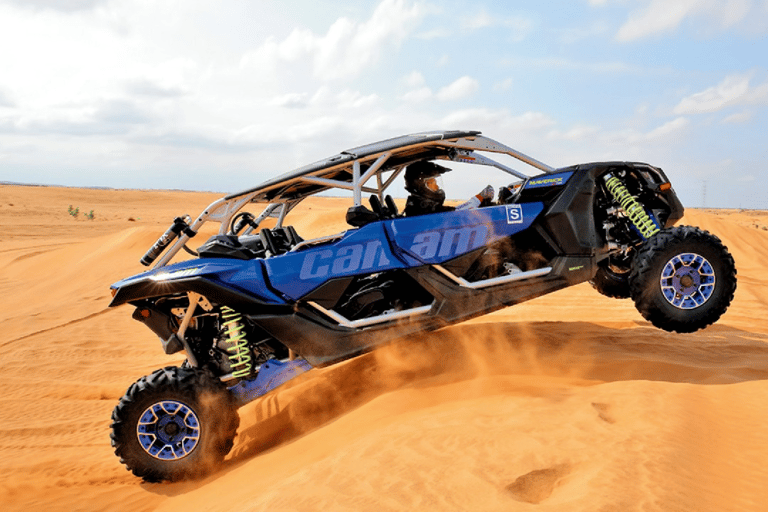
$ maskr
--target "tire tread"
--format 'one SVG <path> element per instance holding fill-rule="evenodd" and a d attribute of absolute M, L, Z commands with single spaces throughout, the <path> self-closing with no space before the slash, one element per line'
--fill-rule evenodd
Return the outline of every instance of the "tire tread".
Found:
<path fill-rule="evenodd" d="M 212 466 L 221 461 L 232 448 L 239 423 L 239 419 L 234 401 L 224 385 L 209 372 L 199 369 L 168 366 L 141 378 L 131 385 L 113 410 L 110 438 L 112 446 L 121 463 L 136 476 L 150 482 L 175 481 L 202 476 L 210 470 Z M 195 403 L 203 394 L 210 393 L 217 397 L 215 428 L 210 430 L 213 435 L 210 446 L 211 452 L 201 467 L 192 467 L 187 464 L 179 464 L 172 469 L 159 464 L 154 464 L 131 437 L 135 437 L 135 421 L 143 402 L 147 402 L 147 398 L 156 395 L 152 400 L 161 400 L 162 394 L 169 394 L 186 397 Z M 211 421 L 210 417 L 199 421 Z"/>
<path fill-rule="evenodd" d="M 629 279 L 630 294 L 638 310 L 646 320 L 650 321 L 653 325 L 664 330 L 685 333 L 693 332 L 706 327 L 717 321 L 725 312 L 734 298 L 737 279 L 734 259 L 718 237 L 705 230 L 692 226 L 677 226 L 664 229 L 642 244 L 635 257 Z M 654 270 L 658 263 L 657 258 L 659 254 L 675 246 L 683 246 L 691 244 L 704 244 L 709 246 L 715 253 L 725 272 L 716 276 L 720 290 L 715 290 L 715 295 L 709 299 L 715 301 L 703 310 L 706 314 L 692 313 L 687 320 L 670 318 L 663 309 L 656 306 L 649 291 L 655 284 Z"/>

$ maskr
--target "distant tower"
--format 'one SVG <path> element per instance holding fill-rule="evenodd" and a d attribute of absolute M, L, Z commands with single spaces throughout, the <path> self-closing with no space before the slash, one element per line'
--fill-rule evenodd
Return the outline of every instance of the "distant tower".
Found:
<path fill-rule="evenodd" d="M 703 179 L 702 184 L 702 208 L 706 208 L 706 197 L 707 181 Z"/>

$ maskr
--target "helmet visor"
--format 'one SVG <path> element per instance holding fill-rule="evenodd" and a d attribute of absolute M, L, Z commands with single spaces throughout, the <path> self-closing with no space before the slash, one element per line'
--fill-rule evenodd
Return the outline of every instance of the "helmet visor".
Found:
<path fill-rule="evenodd" d="M 437 176 L 435 177 L 431 177 L 424 180 L 424 185 L 426 189 L 432 192 L 439 192 L 442 188 L 442 176 Z"/>

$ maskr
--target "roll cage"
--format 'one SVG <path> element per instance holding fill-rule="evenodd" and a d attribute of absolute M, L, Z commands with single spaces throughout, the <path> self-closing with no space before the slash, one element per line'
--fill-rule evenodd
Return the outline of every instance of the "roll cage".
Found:
<path fill-rule="evenodd" d="M 194 220 L 185 218 L 188 228 L 183 230 L 173 244 L 156 261 L 152 268 L 165 267 L 206 222 L 219 222 L 219 235 L 226 234 L 233 218 L 244 206 L 253 202 L 267 205 L 244 234 L 250 234 L 267 218 L 277 218 L 275 227 L 281 228 L 287 214 L 305 198 L 333 188 L 352 191 L 354 206 L 361 206 L 363 193 L 376 195 L 383 201 L 385 191 L 409 164 L 419 160 L 443 160 L 495 167 L 521 180 L 532 178 L 479 152 L 504 154 L 548 174 L 554 173 L 556 169 L 494 140 L 484 136 L 478 131 L 441 131 L 411 134 L 347 150 L 328 158 L 284 174 L 245 191 L 228 195 L 212 203 Z M 326 236 L 316 240 L 321 242 Z"/>

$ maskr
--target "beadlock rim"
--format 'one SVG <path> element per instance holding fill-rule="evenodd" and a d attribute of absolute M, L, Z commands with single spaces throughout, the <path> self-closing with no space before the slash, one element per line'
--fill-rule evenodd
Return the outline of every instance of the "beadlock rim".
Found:
<path fill-rule="evenodd" d="M 200 438 L 200 424 L 197 416 L 191 408 L 181 402 L 170 400 L 155 403 L 148 407 L 141 415 L 137 425 L 137 435 L 139 443 L 146 453 L 156 459 L 166 461 L 180 459 L 187 456 L 198 446 Z"/>
<path fill-rule="evenodd" d="M 661 272 L 660 284 L 662 293 L 668 303 L 679 309 L 688 310 L 700 307 L 710 299 L 715 289 L 716 278 L 714 269 L 707 259 L 697 253 L 683 253 L 675 256 L 666 263 Z"/>

